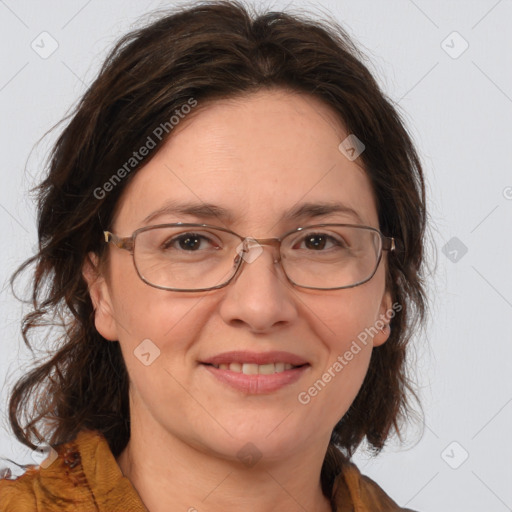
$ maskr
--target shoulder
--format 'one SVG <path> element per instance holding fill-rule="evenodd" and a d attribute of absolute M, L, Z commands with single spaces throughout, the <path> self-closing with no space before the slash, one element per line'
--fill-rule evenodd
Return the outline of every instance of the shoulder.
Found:
<path fill-rule="evenodd" d="M 0 512 L 32 512 L 36 510 L 74 512 L 89 510 L 105 511 L 124 510 L 144 510 L 135 491 L 128 480 L 122 474 L 102 433 L 90 430 L 82 430 L 72 441 L 55 446 L 46 460 L 39 466 L 29 466 L 23 475 L 15 479 L 0 479 Z"/>
<path fill-rule="evenodd" d="M 335 494 L 339 512 L 348 512 L 354 510 L 368 512 L 415 512 L 410 509 L 400 507 L 377 483 L 370 478 L 362 474 L 354 463 L 344 460 L 342 464 L 342 471 L 335 481 L 333 492 Z M 351 503 L 348 508 L 346 503 Z"/>
<path fill-rule="evenodd" d="M 0 511 L 5 512 L 17 511 L 21 512 L 37 510 L 35 497 L 33 489 L 34 474 L 38 471 L 31 465 L 22 476 L 14 480 L 4 478 L 4 476 L 9 476 L 11 472 L 4 472 L 0 481 Z"/>
<path fill-rule="evenodd" d="M 56 505 L 57 500 L 61 506 L 60 510 L 71 510 L 64 506 L 66 501 L 71 500 L 76 503 L 80 491 L 76 490 L 85 484 L 82 474 L 81 459 L 78 445 L 93 445 L 101 442 L 101 434 L 91 431 L 84 431 L 79 434 L 75 440 L 53 447 L 44 461 L 39 465 L 29 465 L 24 473 L 16 479 L 0 478 L 0 511 L 5 512 L 14 511 L 21 512 L 37 510 L 57 510 Z"/>

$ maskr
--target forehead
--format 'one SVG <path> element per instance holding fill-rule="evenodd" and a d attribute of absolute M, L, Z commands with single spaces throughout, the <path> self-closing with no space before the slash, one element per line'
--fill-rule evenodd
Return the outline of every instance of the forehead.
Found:
<path fill-rule="evenodd" d="M 124 192 L 118 204 L 114 225 L 118 231 L 127 232 L 142 226 L 144 219 L 170 201 L 217 205 L 232 212 L 228 226 L 222 218 L 222 225 L 233 228 L 240 227 L 256 230 L 251 236 L 268 236 L 268 228 L 282 229 L 276 224 L 284 212 L 296 209 L 302 203 L 341 203 L 357 212 L 364 224 L 378 227 L 376 208 L 371 184 L 359 160 L 351 161 L 339 149 L 339 145 L 349 135 L 334 111 L 320 100 L 311 96 L 283 90 L 264 90 L 241 97 L 214 101 L 198 106 L 192 114 L 184 117 L 173 130 L 169 139 L 149 163 L 138 171 Z M 194 222 L 193 217 L 169 216 L 159 218 L 159 222 Z M 362 223 L 346 215 L 337 213 L 336 222 Z"/>

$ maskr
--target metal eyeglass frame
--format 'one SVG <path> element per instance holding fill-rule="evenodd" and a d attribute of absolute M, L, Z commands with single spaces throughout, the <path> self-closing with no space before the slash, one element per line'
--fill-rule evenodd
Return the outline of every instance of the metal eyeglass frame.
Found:
<path fill-rule="evenodd" d="M 136 272 L 142 281 L 155 288 L 171 291 L 188 292 L 199 292 L 222 288 L 228 285 L 240 271 L 244 258 L 237 254 L 239 258 L 236 269 L 233 274 L 226 282 L 212 287 L 195 289 L 183 289 L 167 287 L 153 284 L 146 279 L 140 272 L 135 261 L 134 252 L 136 238 L 139 233 L 157 228 L 170 227 L 185 227 L 208 228 L 225 232 L 237 236 L 243 245 L 242 253 L 248 252 L 250 248 L 249 245 L 255 242 L 262 246 L 267 245 L 276 247 L 279 251 L 279 258 L 273 262 L 276 263 L 281 262 L 281 247 L 282 240 L 293 233 L 312 228 L 332 226 L 357 227 L 375 232 L 380 236 L 381 244 L 378 258 L 374 269 L 369 277 L 352 285 L 330 288 L 322 288 L 299 285 L 290 279 L 284 267 L 281 263 L 281 267 L 288 281 L 295 286 L 302 288 L 321 290 L 334 290 L 350 288 L 363 284 L 370 280 L 375 274 L 382 258 L 383 250 L 396 251 L 399 240 L 394 237 L 388 237 L 382 234 L 378 229 L 368 226 L 352 224 L 326 223 L 303 226 L 289 231 L 277 238 L 255 239 L 251 237 L 244 237 L 229 229 L 217 226 L 207 224 L 191 223 L 182 223 L 180 222 L 145 226 L 134 231 L 130 237 L 120 237 L 109 231 L 103 231 L 105 242 L 112 243 L 119 248 L 130 252 Z"/>

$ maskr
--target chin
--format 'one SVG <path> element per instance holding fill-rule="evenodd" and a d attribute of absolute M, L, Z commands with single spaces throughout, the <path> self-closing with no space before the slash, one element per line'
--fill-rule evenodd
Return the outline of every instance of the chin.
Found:
<path fill-rule="evenodd" d="M 297 453 L 299 445 L 308 443 L 303 426 L 293 424 L 283 415 L 270 421 L 264 421 L 256 415 L 254 423 L 242 422 L 235 424 L 224 424 L 231 436 L 223 431 L 223 435 L 214 437 L 207 436 L 209 447 L 217 452 L 221 457 L 233 460 L 237 459 L 244 462 L 247 457 L 249 460 L 256 459 L 273 460 L 286 458 Z"/>

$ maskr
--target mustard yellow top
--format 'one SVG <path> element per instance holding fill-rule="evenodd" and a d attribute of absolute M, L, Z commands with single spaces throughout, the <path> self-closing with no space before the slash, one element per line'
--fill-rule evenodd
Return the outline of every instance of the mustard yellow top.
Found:
<path fill-rule="evenodd" d="M 148 512 L 135 489 L 128 478 L 123 475 L 105 439 L 100 432 L 89 430 L 82 430 L 73 441 L 56 446 L 58 457 L 49 467 L 30 466 L 23 475 L 15 479 L 0 479 L 0 512 Z M 406 512 L 410 509 L 402 509 L 371 479 L 361 474 L 353 463 L 343 461 L 342 471 L 336 478 L 333 489 L 338 512 Z"/>

